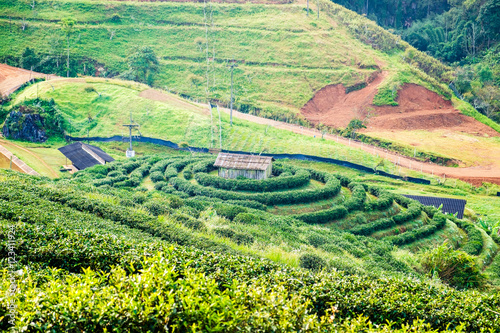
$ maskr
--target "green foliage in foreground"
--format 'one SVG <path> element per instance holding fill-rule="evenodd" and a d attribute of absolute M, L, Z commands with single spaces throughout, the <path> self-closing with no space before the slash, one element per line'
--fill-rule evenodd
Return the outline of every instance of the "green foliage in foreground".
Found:
<path fill-rule="evenodd" d="M 446 281 L 450 285 L 462 289 L 473 287 L 481 287 L 485 285 L 486 277 L 481 272 L 475 262 L 473 257 L 462 251 L 454 251 L 452 247 L 445 243 L 435 249 L 424 255 L 422 266 L 430 275 L 438 275 L 442 281 Z"/>
<path fill-rule="evenodd" d="M 164 192 L 163 187 L 171 188 L 165 180 L 161 191 L 123 189 L 129 179 L 141 179 L 151 170 L 164 175 L 169 168 L 176 173 L 171 179 L 181 179 L 185 169 L 207 172 L 210 158 L 149 156 L 87 169 L 73 179 L 50 180 L 0 171 L 0 262 L 2 291 L 8 289 L 9 283 L 7 238 L 9 230 L 16 231 L 16 280 L 20 289 L 14 298 L 18 308 L 16 327 L 18 331 L 68 331 L 72 332 L 113 330 L 162 332 L 167 331 L 301 331 L 306 332 L 345 331 L 390 331 L 394 329 L 422 331 L 453 329 L 460 331 L 494 331 L 500 324 L 498 316 L 494 312 L 500 305 L 499 292 L 459 291 L 420 275 L 392 256 L 393 247 L 387 242 L 340 231 L 331 226 L 311 226 L 291 217 L 281 216 L 216 199 L 199 196 L 183 199 Z M 333 178 L 342 186 L 348 185 L 354 203 L 348 213 L 356 212 L 358 224 L 367 224 L 372 217 L 362 210 L 369 206 L 382 208 L 385 204 L 366 204 L 389 199 L 383 190 L 353 182 L 345 176 L 308 169 L 310 175 L 322 183 Z M 278 247 L 282 256 L 298 252 L 298 264 L 306 270 L 272 262 L 258 257 L 269 255 Z M 414 201 L 391 195 L 391 205 L 396 197 L 401 211 L 392 217 L 401 223 L 415 214 Z M 8 294 L 0 296 L 0 329 L 8 329 Z M 92 180 L 99 181 L 108 177 L 122 177 L 122 181 L 98 187 L 89 185 Z M 421 208 L 430 218 L 447 220 L 434 210 Z M 367 198 L 365 187 L 372 194 L 378 195 L 378 199 Z M 375 215 L 389 212 L 381 209 Z"/>
<path fill-rule="evenodd" d="M 88 269 L 77 275 L 58 270 L 30 271 L 23 270 L 18 277 L 21 281 L 16 299 L 19 311 L 17 325 L 18 329 L 29 325 L 31 331 L 43 331 L 49 328 L 59 331 L 98 331 L 120 327 L 125 330 L 136 330 L 154 332 L 172 331 L 176 326 L 181 332 L 193 329 L 227 332 L 242 328 L 253 331 L 268 331 L 272 328 L 281 331 L 333 331 L 361 314 L 369 318 L 373 324 L 385 325 L 388 321 L 409 325 L 418 318 L 424 320 L 431 329 L 455 328 L 461 323 L 466 330 L 493 330 L 500 324 L 496 315 L 490 311 L 500 306 L 500 294 L 488 296 L 475 292 L 461 292 L 445 287 L 437 287 L 421 281 L 409 279 L 362 279 L 339 272 L 329 273 L 309 273 L 284 267 L 262 260 L 212 253 L 178 247 L 165 249 L 160 253 L 140 262 L 141 271 L 132 266 L 112 268 L 109 272 L 98 272 Z M 9 281 L 7 270 L 2 270 L 2 289 L 7 289 Z M 2 297 L 0 315 L 5 316 L 7 297 Z M 44 304 L 41 312 L 37 304 Z M 1 324 L 6 328 L 5 317 Z"/>

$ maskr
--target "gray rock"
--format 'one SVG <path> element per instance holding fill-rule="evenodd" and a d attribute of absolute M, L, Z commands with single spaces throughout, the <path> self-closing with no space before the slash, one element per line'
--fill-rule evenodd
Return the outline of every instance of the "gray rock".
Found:
<path fill-rule="evenodd" d="M 18 111 L 12 111 L 7 118 L 2 130 L 3 136 L 7 138 L 21 140 L 26 140 L 32 142 L 44 142 L 48 139 L 44 128 L 44 121 L 40 114 L 32 113 L 34 114 L 24 114 Z"/>

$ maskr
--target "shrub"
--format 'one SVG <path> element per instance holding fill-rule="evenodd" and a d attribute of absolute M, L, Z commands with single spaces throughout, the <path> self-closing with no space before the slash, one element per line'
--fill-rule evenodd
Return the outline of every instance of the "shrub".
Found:
<path fill-rule="evenodd" d="M 134 193 L 131 198 L 132 201 L 137 204 L 141 205 L 145 203 L 149 198 L 147 194 L 139 192 L 138 193 Z"/>
<path fill-rule="evenodd" d="M 144 208 L 151 214 L 155 216 L 164 215 L 173 211 L 167 206 L 165 202 L 154 200 L 150 200 L 144 204 Z"/>
<path fill-rule="evenodd" d="M 431 223 L 404 233 L 396 236 L 387 237 L 386 240 L 391 242 L 395 245 L 400 246 L 411 243 L 431 235 L 442 228 L 446 225 L 446 216 L 440 213 L 436 213 Z"/>
<path fill-rule="evenodd" d="M 160 191 L 161 190 L 165 187 L 168 187 L 168 183 L 164 181 L 158 181 L 160 182 L 156 182 L 154 186 L 155 189 Z"/>
<path fill-rule="evenodd" d="M 225 200 L 254 200 L 266 205 L 304 203 L 330 198 L 338 194 L 341 188 L 339 180 L 334 177 L 328 176 L 325 186 L 316 190 L 296 190 L 284 192 L 258 193 L 240 193 L 206 187 L 191 183 L 181 178 L 174 178 L 170 179 L 170 183 L 178 190 L 186 193 L 191 196 L 198 195 L 212 197 L 216 197 Z M 200 174 L 196 174 L 197 181 Z"/>
<path fill-rule="evenodd" d="M 217 235 L 221 237 L 230 238 L 234 237 L 235 233 L 233 230 L 227 227 L 217 227 L 213 229 L 213 232 Z"/>
<path fill-rule="evenodd" d="M 318 271 L 326 267 L 326 261 L 322 258 L 317 255 L 308 253 L 301 255 L 299 259 L 299 266 L 302 268 L 308 269 L 314 271 Z"/>
<path fill-rule="evenodd" d="M 446 243 L 433 250 L 424 254 L 422 258 L 422 268 L 430 275 L 438 275 L 441 280 L 449 285 L 458 289 L 463 289 L 483 287 L 485 285 L 486 279 L 476 262 L 474 257 L 462 251 L 456 251 Z"/>
<path fill-rule="evenodd" d="M 245 245 L 249 245 L 253 243 L 254 241 L 253 235 L 252 237 L 251 235 L 244 233 L 237 233 L 235 232 L 232 238 L 234 242 L 240 245 L 244 244 Z"/>
<path fill-rule="evenodd" d="M 307 240 L 309 244 L 317 248 L 320 247 L 325 244 L 329 241 L 327 237 L 321 235 L 316 233 L 313 233 L 307 237 Z"/>
<path fill-rule="evenodd" d="M 482 234 L 473 224 L 466 221 L 463 221 L 456 218 L 452 218 L 453 222 L 457 224 L 457 226 L 464 230 L 467 233 L 468 239 L 465 245 L 460 249 L 463 251 L 471 255 L 477 255 L 482 252 L 483 246 L 483 238 Z"/>
<path fill-rule="evenodd" d="M 353 183 L 352 183 L 348 185 L 352 192 L 352 195 L 350 199 L 346 201 L 343 205 L 349 212 L 363 209 L 366 199 L 366 192 L 364 188 L 361 184 Z M 341 182 L 342 184 L 342 180 L 340 180 Z"/>
<path fill-rule="evenodd" d="M 246 224 L 253 224 L 261 220 L 260 219 L 260 218 L 253 214 L 249 213 L 239 213 L 234 219 L 233 221 L 237 223 Z"/>
<path fill-rule="evenodd" d="M 87 85 L 89 86 L 85 86 L 84 90 L 86 93 L 90 93 L 94 92 L 95 94 L 96 90 L 94 87 L 95 86 Z"/>
<path fill-rule="evenodd" d="M 378 210 L 383 210 L 388 208 L 392 205 L 394 200 L 393 198 L 393 194 L 387 191 L 374 187 L 369 186 L 368 189 L 370 193 L 378 197 L 378 199 L 374 201 L 367 202 L 365 205 L 365 210 L 367 211 Z"/>
<path fill-rule="evenodd" d="M 176 221 L 179 222 L 185 226 L 191 229 L 198 231 L 202 231 L 206 230 L 206 228 L 202 221 L 198 220 L 187 214 L 178 212 L 170 216 Z"/>
<path fill-rule="evenodd" d="M 163 182 L 165 179 L 162 172 L 158 171 L 157 171 L 150 173 L 150 178 L 153 183 Z"/>

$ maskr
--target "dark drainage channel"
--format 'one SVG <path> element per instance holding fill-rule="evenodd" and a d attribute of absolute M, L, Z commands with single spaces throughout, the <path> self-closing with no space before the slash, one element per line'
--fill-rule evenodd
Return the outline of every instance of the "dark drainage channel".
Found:
<path fill-rule="evenodd" d="M 271 156 L 277 159 L 289 159 L 309 161 L 328 163 L 354 169 L 368 173 L 384 176 L 389 178 L 401 180 L 419 184 L 429 185 L 430 181 L 425 179 L 410 177 L 403 177 L 382 171 L 375 171 L 374 169 L 361 165 L 346 161 L 335 159 L 309 155 L 299 154 L 260 154 L 264 156 Z M 166 140 L 141 136 L 141 137 L 132 137 L 133 142 L 142 142 L 155 144 L 165 146 L 176 150 L 189 151 L 203 153 L 207 153 L 210 151 L 206 148 L 193 147 L 183 148 L 179 147 L 176 143 Z M 100 137 L 91 137 L 87 138 L 66 136 L 66 140 L 77 141 L 84 141 L 107 142 L 117 141 L 122 142 L 128 142 L 129 138 L 116 135 L 108 138 Z M 251 152 L 224 150 L 222 152 L 241 154 L 256 154 Z M 500 197 L 500 191 L 496 194 Z"/>

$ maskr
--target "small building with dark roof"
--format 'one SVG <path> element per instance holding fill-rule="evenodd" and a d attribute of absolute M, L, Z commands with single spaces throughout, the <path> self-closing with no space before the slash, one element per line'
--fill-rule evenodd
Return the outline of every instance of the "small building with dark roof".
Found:
<path fill-rule="evenodd" d="M 272 161 L 274 160 L 272 157 L 256 155 L 249 155 L 225 153 L 219 153 L 214 166 L 218 168 L 218 175 L 221 177 L 234 179 L 240 176 L 251 179 L 265 179 L 271 176 L 272 170 Z"/>
<path fill-rule="evenodd" d="M 462 219 L 464 215 L 464 211 L 465 207 L 467 201 L 462 199 L 456 199 L 437 197 L 420 196 L 412 195 L 403 195 L 406 197 L 417 201 L 424 205 L 429 206 L 433 206 L 438 208 L 442 205 L 441 209 L 443 213 L 457 214 L 457 218 Z"/>
<path fill-rule="evenodd" d="M 114 161 L 114 159 L 99 148 L 95 146 L 89 145 L 82 142 L 77 142 L 58 149 L 63 155 L 67 157 L 73 164 L 74 167 L 79 170 L 83 170 L 92 166 L 99 164 L 103 165 L 110 162 Z"/>

